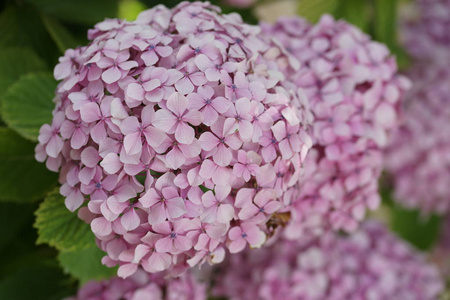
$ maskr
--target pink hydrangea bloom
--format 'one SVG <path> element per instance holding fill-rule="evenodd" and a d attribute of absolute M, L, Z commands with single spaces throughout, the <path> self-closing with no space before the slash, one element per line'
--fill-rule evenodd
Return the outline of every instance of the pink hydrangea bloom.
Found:
<path fill-rule="evenodd" d="M 448 50 L 450 46 L 450 32 L 448 29 L 450 25 L 450 0 L 417 0 L 404 7 L 400 20 L 401 21 L 400 34 L 401 39 L 407 52 L 416 59 L 421 60 L 433 60 L 438 62 L 442 60 L 449 60 Z"/>
<path fill-rule="evenodd" d="M 273 246 L 251 251 L 245 251 L 227 258 L 228 260 L 217 271 L 216 285 L 213 289 L 213 295 L 233 300 L 274 299 L 292 300 L 296 299 L 311 300 L 333 300 L 352 299 L 356 300 L 383 299 L 435 300 L 443 290 L 444 284 L 436 267 L 428 263 L 425 256 L 392 234 L 381 224 L 370 221 L 361 226 L 360 230 L 346 237 L 330 231 L 319 239 L 277 242 Z"/>
<path fill-rule="evenodd" d="M 134 274 L 126 279 L 115 277 L 111 279 L 102 281 L 92 281 L 88 282 L 78 291 L 76 296 L 66 298 L 65 300 L 139 300 L 147 299 L 154 300 L 207 300 L 206 289 L 206 284 L 200 282 L 194 275 L 189 272 L 180 277 L 176 278 L 167 279 L 159 275 L 150 275 L 140 269 Z"/>
<path fill-rule="evenodd" d="M 183 2 L 172 10 L 161 5 L 141 13 L 135 21 L 107 20 L 96 25 L 89 33 L 90 45 L 67 52 L 55 69 L 55 78 L 62 80 L 58 87 L 53 123 L 42 127 L 35 156 L 53 171 L 60 170 L 61 193 L 66 197 L 66 206 L 72 211 L 79 209 L 84 221 L 89 222 L 101 248 L 106 252 L 103 263 L 109 266 L 120 265 L 119 276 L 128 277 L 141 266 L 148 272 L 167 271 L 175 276 L 187 268 L 204 262 L 217 263 L 222 260 L 227 246 L 235 252 L 246 247 L 259 247 L 263 245 L 269 232 L 266 224 L 276 212 L 288 210 L 298 192 L 303 162 L 312 143 L 306 131 L 310 121 L 307 105 L 296 88 L 282 86 L 286 80 L 269 53 L 282 51 L 279 47 L 264 40 L 258 27 L 244 24 L 238 14 L 222 15 L 217 7 L 201 2 Z M 244 190 L 257 196 L 239 204 L 236 196 Z M 267 144 L 261 142 L 263 137 L 271 142 Z"/>
<path fill-rule="evenodd" d="M 364 216 L 367 209 L 376 209 L 380 203 L 377 182 L 382 166 L 381 150 L 386 144 L 390 131 L 397 126 L 401 96 L 409 85 L 409 81 L 402 76 L 398 76 L 396 63 L 385 45 L 375 42 L 357 28 L 343 21 L 335 21 L 330 15 L 324 15 L 315 26 L 298 17 L 280 19 L 275 25 L 263 24 L 263 32 L 277 43 L 283 44 L 287 52 L 278 56 L 278 64 L 284 71 L 289 80 L 286 85 L 292 84 L 303 89 L 308 99 L 314 119 L 311 133 L 314 145 L 305 162 L 305 176 L 301 183 L 300 193 L 296 195 L 291 212 L 291 220 L 285 233 L 288 238 L 299 238 L 306 233 L 320 234 L 329 229 L 353 231 Z M 296 148 L 296 140 L 292 139 L 289 129 L 273 133 L 287 158 L 292 148 Z M 292 56 L 300 60 L 301 66 L 298 70 L 292 69 Z M 271 142 L 264 137 L 261 140 L 268 150 Z M 280 129 L 275 125 L 273 129 Z"/>
<path fill-rule="evenodd" d="M 394 199 L 408 208 L 418 208 L 426 214 L 433 213 L 444 214 L 450 212 L 450 133 L 448 129 L 450 125 L 450 84 L 450 73 L 448 64 L 438 64 L 425 63 L 418 64 L 408 72 L 415 84 L 413 88 L 409 94 L 405 103 L 403 123 L 393 136 L 391 143 L 386 153 L 386 168 L 392 176 L 394 187 Z"/>

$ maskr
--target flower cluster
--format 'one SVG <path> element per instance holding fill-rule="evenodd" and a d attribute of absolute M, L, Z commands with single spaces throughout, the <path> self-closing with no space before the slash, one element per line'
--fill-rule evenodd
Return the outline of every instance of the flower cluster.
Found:
<path fill-rule="evenodd" d="M 72 212 L 81 207 L 78 215 L 90 224 L 100 246 L 108 254 L 102 262 L 109 266 L 120 264 L 119 275 L 125 277 L 134 273 L 140 264 L 147 272 L 170 270 L 175 274 L 204 261 L 216 263 L 223 259 L 226 245 L 231 252 L 239 252 L 247 246 L 260 247 L 266 240 L 267 221 L 278 211 L 286 210 L 297 194 L 304 159 L 312 142 L 306 131 L 307 104 L 296 89 L 288 90 L 282 86 L 283 74 L 268 60 L 275 47 L 261 39 L 259 27 L 244 24 L 238 14 L 221 15 L 216 7 L 200 2 L 191 3 L 183 2 L 172 10 L 161 5 L 141 13 L 134 23 L 113 19 L 99 23 L 89 33 L 90 45 L 73 50 L 67 50 L 54 71 L 56 79 L 62 80 L 58 87 L 53 122 L 42 126 L 36 151 L 37 160 L 46 162 L 48 168 L 60 172 L 61 194 L 66 196 L 66 205 Z"/>
<path fill-rule="evenodd" d="M 224 296 L 232 300 L 273 299 L 333 300 L 352 299 L 356 300 L 375 299 L 435 300 L 444 287 L 436 267 L 426 262 L 425 257 L 392 234 L 382 225 L 372 221 L 363 224 L 360 230 L 349 236 L 344 236 L 330 232 L 317 240 L 306 242 L 305 240 L 292 242 L 277 243 L 271 247 L 244 252 L 228 258 L 226 263 L 218 273 L 222 276 L 213 292 L 216 296 Z"/>
<path fill-rule="evenodd" d="M 293 70 L 288 60 L 280 60 L 279 64 L 289 79 L 286 85 L 292 84 L 296 87 L 303 88 L 310 102 L 310 107 L 315 119 L 312 127 L 313 149 L 306 159 L 305 176 L 293 206 L 291 220 L 285 233 L 288 238 L 298 238 L 306 232 L 317 234 L 329 229 L 353 231 L 364 217 L 366 209 L 376 209 L 379 204 L 377 181 L 381 171 L 382 163 L 381 149 L 386 145 L 389 133 L 397 124 L 401 96 L 409 86 L 409 80 L 396 74 L 397 68 L 394 57 L 390 56 L 386 46 L 373 41 L 357 28 L 343 21 L 335 21 L 331 16 L 325 15 L 315 26 L 298 17 L 281 19 L 274 25 L 263 24 L 263 32 L 286 48 L 287 53 L 298 59 L 303 66 L 298 70 Z"/>
<path fill-rule="evenodd" d="M 161 276 L 148 274 L 142 270 L 139 270 L 129 278 L 125 279 L 115 277 L 111 279 L 99 282 L 95 281 L 91 281 L 87 283 L 78 291 L 76 296 L 64 299 L 67 300 L 139 300 L 145 299 L 150 300 L 203 300 L 207 299 L 206 292 L 206 284 L 199 282 L 194 275 L 189 272 L 178 278 L 174 278 L 166 279 Z"/>
<path fill-rule="evenodd" d="M 449 60 L 448 49 L 450 46 L 450 32 L 448 29 L 450 25 L 450 0 L 416 0 L 409 5 L 401 19 L 402 23 L 401 30 L 401 35 L 405 48 L 410 55 L 417 59 L 428 59 L 436 61 L 441 61 L 445 59 Z"/>
<path fill-rule="evenodd" d="M 401 127 L 393 135 L 391 143 L 386 152 L 386 168 L 392 176 L 394 187 L 394 199 L 407 207 L 420 209 L 425 213 L 437 213 L 442 214 L 450 212 L 450 133 L 448 129 L 450 124 L 450 73 L 448 64 L 440 65 L 428 63 L 418 63 L 408 72 L 414 83 L 414 87 L 408 95 L 404 110 L 404 119 Z"/>

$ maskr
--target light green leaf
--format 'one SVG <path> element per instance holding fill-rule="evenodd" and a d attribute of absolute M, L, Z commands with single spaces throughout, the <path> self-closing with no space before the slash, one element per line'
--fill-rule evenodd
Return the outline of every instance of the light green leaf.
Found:
<path fill-rule="evenodd" d="M 44 12 L 58 19 L 70 22 L 80 23 L 92 26 L 95 23 L 104 20 L 106 17 L 111 18 L 117 16 L 118 4 L 119 0 L 79 0 L 75 1 L 71 0 L 28 0 Z"/>
<path fill-rule="evenodd" d="M 9 86 L 17 80 L 18 80 L 20 76 L 31 72 L 39 71 L 43 71 L 47 69 L 45 62 L 30 49 L 21 47 L 8 47 L 6 48 L 0 49 L 0 95 L 4 93 Z"/>
<path fill-rule="evenodd" d="M 102 251 L 92 241 L 92 246 L 87 248 L 68 251 L 63 251 L 57 256 L 64 271 L 65 272 L 80 280 L 82 284 L 89 280 L 98 280 L 110 278 L 117 273 L 117 268 L 111 268 L 104 266 L 101 262 L 102 257 L 106 254 Z"/>
<path fill-rule="evenodd" d="M 335 10 L 339 1 L 342 0 L 298 0 L 298 13 L 301 17 L 305 18 L 309 21 L 314 23 L 317 22 L 324 13 L 328 13 L 334 15 Z"/>
<path fill-rule="evenodd" d="M 0 201 L 25 202 L 30 202 L 38 200 L 44 196 L 57 182 L 57 175 L 47 170 L 45 165 L 36 161 L 34 155 L 34 149 L 35 145 L 31 142 L 24 139 L 16 133 L 8 128 L 0 127 Z"/>
<path fill-rule="evenodd" d="M 33 141 L 37 141 L 40 127 L 46 123 L 50 123 L 52 119 L 52 111 L 55 105 L 52 100 L 54 96 L 55 90 L 57 83 L 53 78 L 51 74 L 40 73 L 38 74 L 29 74 L 22 77 L 11 86 L 1 98 L 1 107 L 3 119 L 8 126 L 16 131 L 24 137 Z"/>
<path fill-rule="evenodd" d="M 41 13 L 42 20 L 47 30 L 58 47 L 61 53 L 64 53 L 66 49 L 71 48 L 75 48 L 78 44 L 76 40 L 72 36 L 70 33 L 59 21 L 52 17 Z"/>
<path fill-rule="evenodd" d="M 119 7 L 118 14 L 119 18 L 128 20 L 129 21 L 135 20 L 139 13 L 145 9 L 145 5 L 141 2 L 137 0 L 123 0 L 119 2 Z"/>
<path fill-rule="evenodd" d="M 46 243 L 60 250 L 68 251 L 72 250 L 83 249 L 91 246 L 95 239 L 94 235 L 91 230 L 89 225 L 78 218 L 77 213 L 73 213 L 68 210 L 64 203 L 64 197 L 60 195 L 58 187 L 48 194 L 44 201 L 40 205 L 36 213 L 36 221 L 34 226 L 38 229 L 38 236 L 37 243 L 40 244 Z"/>

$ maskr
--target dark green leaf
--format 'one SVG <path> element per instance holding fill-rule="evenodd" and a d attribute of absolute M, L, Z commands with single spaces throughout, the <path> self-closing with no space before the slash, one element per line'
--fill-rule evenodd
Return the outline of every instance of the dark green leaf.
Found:
<path fill-rule="evenodd" d="M 52 17 L 41 13 L 42 20 L 47 30 L 58 47 L 61 53 L 64 53 L 66 49 L 70 48 L 74 48 L 78 45 L 77 41 L 73 38 L 71 34 L 59 21 Z"/>
<path fill-rule="evenodd" d="M 298 0 L 298 14 L 302 17 L 314 23 L 317 22 L 324 13 L 328 13 L 334 15 L 337 5 L 340 0 Z"/>
<path fill-rule="evenodd" d="M 10 129 L 0 127 L 0 201 L 25 202 L 30 202 L 38 200 L 44 196 L 56 183 L 57 179 L 57 175 L 47 170 L 45 165 L 36 161 L 34 155 L 34 149 L 35 145 L 31 142 L 26 140 Z"/>
<path fill-rule="evenodd" d="M 54 96 L 57 83 L 53 78 L 51 74 L 29 74 L 22 77 L 12 85 L 2 97 L 1 106 L 3 119 L 9 127 L 13 129 L 26 138 L 37 142 L 40 127 L 46 123 L 51 123 L 52 117 L 52 111 L 55 105 L 52 100 Z"/>
<path fill-rule="evenodd" d="M 109 278 L 115 275 L 117 271 L 117 268 L 109 268 L 101 264 L 101 260 L 105 253 L 100 250 L 92 240 L 92 246 L 87 248 L 60 252 L 58 258 L 62 267 L 63 267 L 64 272 L 68 273 L 81 281 L 82 284 L 89 280 L 97 280 Z"/>
<path fill-rule="evenodd" d="M 32 225 L 33 216 L 33 212 L 34 206 L 30 205 L 23 204 L 9 203 L 0 203 L 0 251 L 12 241 L 13 239 L 18 237 L 21 230 L 28 225 Z"/>
<path fill-rule="evenodd" d="M 112 18 L 117 16 L 118 6 L 118 0 L 79 0 L 75 1 L 71 0 L 28 0 L 34 4 L 44 12 L 58 19 L 70 22 L 80 23 L 90 25 L 103 20 L 106 18 Z"/>
<path fill-rule="evenodd" d="M 9 47 L 7 48 L 0 49 L 0 95 L 4 93 L 11 84 L 18 80 L 20 76 L 29 73 L 29 72 L 42 71 L 46 70 L 47 68 L 44 61 L 37 56 L 32 50 L 28 48 L 18 47 Z"/>
<path fill-rule="evenodd" d="M 391 219 L 391 229 L 403 238 L 407 240 L 418 248 L 424 250 L 429 250 L 437 241 L 439 237 L 440 229 L 442 218 L 436 215 L 424 217 L 418 210 L 412 210 L 403 208 L 397 205 L 392 206 Z"/>
<path fill-rule="evenodd" d="M 42 264 L 25 267 L 17 270 L 0 282 L 0 299 L 11 300 L 38 300 L 61 299 L 74 293 L 73 289 L 67 288 L 66 280 L 68 280 L 57 266 Z"/>
<path fill-rule="evenodd" d="M 0 14 L 0 47 L 21 47 L 30 48 L 48 63 L 49 66 L 53 66 L 57 62 L 58 52 L 56 45 L 47 31 L 41 19 L 37 10 L 30 6 L 25 4 L 16 6 L 12 5 L 7 6 Z"/>
<path fill-rule="evenodd" d="M 94 235 L 91 230 L 89 225 L 78 218 L 77 213 L 73 213 L 68 210 L 64 203 L 64 197 L 60 195 L 58 187 L 48 194 L 44 201 L 40 205 L 36 213 L 36 219 L 35 226 L 38 230 L 38 244 L 46 243 L 60 250 L 68 251 L 70 250 L 83 249 L 91 246 L 95 239 Z"/>

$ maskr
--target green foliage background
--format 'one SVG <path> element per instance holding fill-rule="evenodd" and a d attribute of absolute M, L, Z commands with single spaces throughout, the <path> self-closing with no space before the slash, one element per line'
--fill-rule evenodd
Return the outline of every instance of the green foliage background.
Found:
<path fill-rule="evenodd" d="M 71 213 L 64 207 L 64 199 L 59 193 L 57 174 L 48 171 L 44 165 L 35 161 L 34 152 L 40 126 L 51 121 L 54 91 L 57 84 L 52 75 L 53 68 L 66 49 L 87 43 L 86 34 L 87 30 L 106 17 L 119 17 L 131 20 L 142 10 L 162 2 L 169 7 L 175 5 L 180 1 L 126 0 L 13 0 L 0 2 L 0 254 L 2 258 L 0 265 L 0 299 L 19 300 L 60 299 L 65 296 L 73 294 L 79 284 L 91 279 L 110 278 L 117 270 L 107 268 L 99 263 L 103 254 L 98 248 L 89 226 L 78 219 L 76 213 Z M 354 23 L 378 41 L 386 43 L 397 57 L 402 68 L 406 68 L 410 62 L 397 42 L 396 17 L 399 0 L 299 0 L 298 14 L 315 23 L 324 12 Z M 425 219 L 416 211 L 410 211 L 393 204 L 388 186 L 384 184 L 382 216 L 398 234 L 420 248 L 426 250 L 431 248 L 438 237 L 441 220 L 435 216 Z M 242 9 L 238 11 L 248 23 L 257 23 L 253 9 Z M 211 2 L 222 6 L 224 12 L 234 11 L 217 0 Z M 271 1 L 261 0 L 258 3 Z"/>

